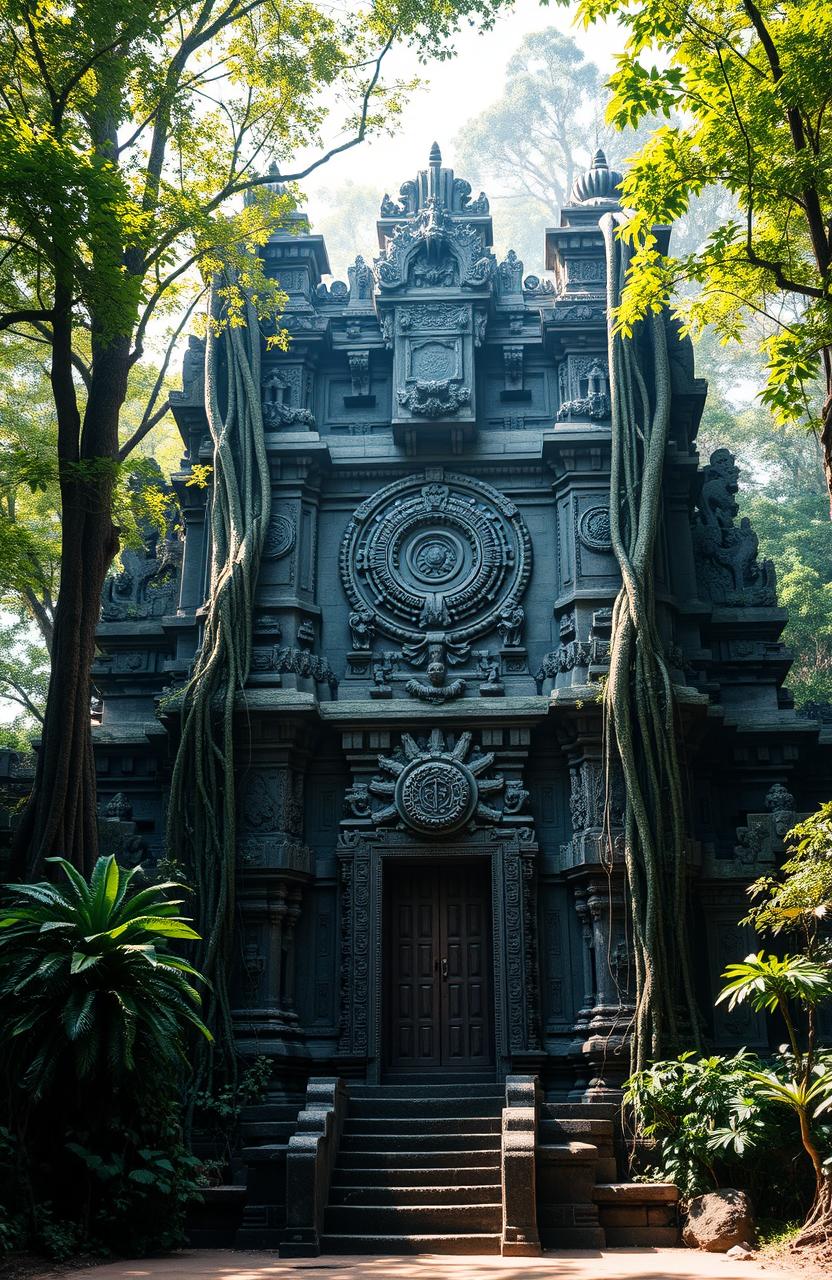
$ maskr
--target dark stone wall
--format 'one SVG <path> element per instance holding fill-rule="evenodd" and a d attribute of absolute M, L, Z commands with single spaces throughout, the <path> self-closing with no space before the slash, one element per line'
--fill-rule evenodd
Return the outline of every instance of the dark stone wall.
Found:
<path fill-rule="evenodd" d="M 605 838 L 599 682 L 606 672 L 617 571 L 609 536 L 609 410 L 603 241 L 597 221 L 616 204 L 616 179 L 601 156 L 546 239 L 547 275 L 527 275 L 514 254 L 499 264 L 492 254 L 488 202 L 436 160 L 381 209 L 379 259 L 351 266 L 349 284 L 325 283 L 326 247 L 307 227 L 274 236 L 265 249 L 267 265 L 288 292 L 289 351 L 264 351 L 262 406 L 273 480 L 272 511 L 257 591 L 252 675 L 240 707 L 238 1027 L 242 1049 L 272 1052 L 289 1087 L 314 1068 L 376 1079 L 382 1063 L 383 869 L 412 858 L 475 859 L 492 884 L 497 1070 L 534 1068 L 562 1095 L 604 1097 L 621 1077 L 630 957 L 620 844 L 622 795 L 611 794 L 612 851 Z M 772 566 L 757 557 L 755 534 L 736 510 L 737 471 L 725 449 L 702 465 L 694 443 L 707 387 L 694 373 L 691 348 L 668 320 L 673 382 L 672 429 L 656 575 L 662 627 L 679 695 L 690 822 L 691 916 L 703 1010 L 709 1010 L 721 966 L 744 952 L 735 932 L 747 881 L 776 864 L 793 815 L 811 810 L 822 793 L 829 727 L 795 715 L 783 683 L 789 670 Z M 197 644 L 207 573 L 206 492 L 187 484 L 193 464 L 210 462 L 200 343 L 192 338 L 173 408 L 186 447 L 181 471 L 171 479 L 183 505 L 184 540 L 152 541 L 106 589 L 95 680 L 102 702 L 96 737 L 103 819 L 111 842 L 152 863 L 161 856 L 166 784 L 175 747 L 175 718 L 165 702 L 186 678 Z M 729 1017 L 720 1009 L 711 1027 L 717 1044 L 764 1043 L 769 1031 L 759 1017 Z"/>

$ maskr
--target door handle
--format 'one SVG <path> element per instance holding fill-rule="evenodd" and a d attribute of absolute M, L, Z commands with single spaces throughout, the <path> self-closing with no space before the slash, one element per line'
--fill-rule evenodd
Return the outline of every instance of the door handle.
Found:
<path fill-rule="evenodd" d="M 447 980 L 448 974 L 448 961 L 446 958 L 442 958 L 441 963 L 441 968 L 442 978 Z"/>

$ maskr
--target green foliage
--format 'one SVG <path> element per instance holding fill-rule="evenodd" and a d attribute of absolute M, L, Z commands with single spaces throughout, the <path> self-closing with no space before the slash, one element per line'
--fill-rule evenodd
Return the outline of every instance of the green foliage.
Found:
<path fill-rule="evenodd" d="M 0 728 L 0 745 L 22 752 L 30 750 L 32 739 L 43 719 L 49 679 L 49 656 L 44 644 L 34 637 L 31 624 L 15 619 L 5 623 L 0 622 L 0 698 L 5 699 L 19 709 L 14 721 Z"/>
<path fill-rule="evenodd" d="M 761 951 L 746 957 L 745 961 L 727 965 L 722 978 L 727 979 L 715 1003 L 728 1002 L 729 1011 L 746 1002 L 757 1012 L 774 1012 L 786 1002 L 794 1001 L 809 1006 L 815 1005 L 832 993 L 832 978 L 828 966 L 818 963 L 803 955 L 767 956 Z"/>
<path fill-rule="evenodd" d="M 832 66 L 828 54 L 832 32 L 832 12 L 828 5 L 783 4 L 774 0 L 580 0 L 579 15 L 585 23 L 613 18 L 627 37 L 609 83 L 612 96 L 607 118 L 618 127 L 632 127 L 654 113 L 666 117 L 632 161 L 623 186 L 624 204 L 634 210 L 624 233 L 637 249 L 617 320 L 625 330 L 673 296 L 686 325 L 695 332 L 710 323 L 723 338 L 742 341 L 753 313 L 767 316 L 771 326 L 757 341 L 769 368 L 763 399 L 778 422 L 818 421 L 817 381 L 823 357 L 828 393 L 832 376 L 832 293 L 830 287 L 832 188 L 832 134 L 826 108 L 832 92 Z M 693 197 L 721 184 L 734 200 L 738 214 L 713 231 L 701 249 L 664 259 L 658 253 L 653 227 L 686 215 Z M 693 287 L 680 298 L 680 281 Z"/>
<path fill-rule="evenodd" d="M 832 909 L 832 802 L 826 802 L 816 812 L 793 828 L 789 834 L 788 857 L 776 875 L 762 877 L 750 886 L 749 893 L 756 903 L 747 917 L 758 931 L 778 934 L 784 931 L 801 933 L 806 953 L 825 964 L 828 981 L 832 981 L 829 938 L 824 926 Z"/>
<path fill-rule="evenodd" d="M 239 1123 L 244 1108 L 261 1100 L 265 1095 L 273 1069 L 273 1059 L 260 1055 L 250 1062 L 237 1074 L 236 1079 L 221 1086 L 214 1091 L 203 1090 L 196 1092 L 193 1098 L 194 1130 L 202 1141 L 207 1141 L 214 1154 L 211 1159 L 202 1161 L 201 1175 L 208 1183 L 215 1177 L 222 1181 L 229 1176 L 231 1159 L 239 1141 Z"/>
<path fill-rule="evenodd" d="M 812 863 L 819 862 L 824 872 L 830 855 L 826 838 L 830 809 L 826 805 L 805 827 L 790 868 L 779 876 L 762 879 L 751 888 L 759 902 L 751 917 L 759 932 L 802 928 L 803 953 L 778 957 L 760 952 L 728 967 L 723 975 L 727 981 L 716 1003 L 727 1000 L 730 1009 L 747 1002 L 758 1012 L 778 1013 L 785 1026 L 790 1046 L 780 1054 L 785 1067 L 782 1071 L 765 1070 L 753 1073 L 754 1086 L 761 1097 L 794 1114 L 802 1143 L 815 1174 L 815 1197 L 800 1239 L 806 1243 L 828 1233 L 832 1216 L 832 1156 L 827 1115 L 832 1108 L 832 1055 L 818 1047 L 817 1011 L 832 996 L 832 962 L 827 944 L 819 938 L 817 910 L 827 908 L 822 898 L 826 877 L 812 877 Z"/>
<path fill-rule="evenodd" d="M 551 26 L 525 37 L 507 63 L 505 85 L 496 100 L 477 117 L 468 121 L 455 139 L 460 175 L 485 186 L 492 199 L 496 243 L 516 250 L 529 271 L 538 271 L 543 252 L 543 229 L 556 223 L 562 206 L 567 202 L 574 179 L 587 167 L 595 150 L 601 146 L 613 168 L 623 169 L 629 156 L 647 140 L 653 121 L 643 120 L 624 132 L 605 122 L 604 116 L 610 97 L 601 69 L 581 51 L 573 39 Z M 673 227 L 676 252 L 693 251 L 733 205 L 723 187 L 717 187 L 693 199 L 684 217 Z"/>
<path fill-rule="evenodd" d="M 791 1167 L 800 1149 L 799 1142 L 755 1080 L 767 1065 L 754 1054 L 744 1049 L 731 1057 L 684 1054 L 675 1060 L 659 1061 L 629 1078 L 625 1085 L 624 1102 L 631 1108 L 638 1135 L 656 1145 L 649 1162 L 662 1177 L 675 1183 L 686 1198 L 720 1186 L 743 1181 L 753 1192 L 756 1202 L 768 1202 L 772 1212 L 783 1212 L 782 1196 L 786 1194 L 793 1210 L 800 1207 L 788 1185 L 794 1182 Z M 784 1179 L 773 1175 L 774 1168 L 783 1168 Z"/>
<path fill-rule="evenodd" d="M 136 888 L 137 869 L 122 871 L 113 857 L 99 859 L 88 884 L 70 864 L 58 859 L 68 883 L 62 887 L 45 883 L 6 886 L 11 900 L 0 908 L 0 1019 L 5 1029 L 0 1060 L 5 1071 L 18 1079 L 34 1100 L 59 1079 L 84 1084 L 103 1081 L 112 1073 L 127 1076 L 150 1065 L 175 1071 L 183 1060 L 181 1029 L 186 1022 L 209 1035 L 198 1015 L 199 995 L 193 983 L 200 977 L 187 961 L 171 952 L 167 942 L 199 937 L 178 911 L 183 899 L 167 899 L 166 891 L 180 887 L 172 883 Z"/>
<path fill-rule="evenodd" d="M 167 896 L 178 884 L 143 884 L 139 868 L 124 873 L 112 857 L 100 858 L 87 882 L 70 864 L 57 859 L 65 882 L 7 885 L 0 916 L 0 1117 L 8 1127 L 0 1130 L 0 1197 L 9 1219 L 0 1219 L 0 1248 L 27 1244 L 61 1260 L 78 1251 L 140 1253 L 182 1244 L 186 1205 L 198 1195 L 199 1162 L 184 1148 L 181 1130 L 181 1084 L 187 1067 L 183 1047 L 186 1027 L 208 1035 L 199 1015 L 198 972 L 172 948 L 198 938 L 180 911 L 182 899 Z"/>
<path fill-rule="evenodd" d="M 790 855 L 779 874 L 761 879 L 749 890 L 757 903 L 748 917 L 760 933 L 789 931 L 803 944 L 801 952 L 780 957 L 759 952 L 727 967 L 717 1003 L 727 1002 L 730 1010 L 747 1003 L 759 1013 L 780 1016 L 789 1040 L 769 1061 L 743 1050 L 732 1058 L 685 1055 L 674 1061 L 657 1061 L 625 1082 L 625 1101 L 631 1109 L 638 1137 L 656 1142 L 654 1163 L 689 1196 L 725 1182 L 749 1186 L 761 1211 L 780 1217 L 798 1206 L 805 1213 L 808 1196 L 797 1206 L 793 1195 L 809 1165 L 804 1159 L 802 1172 L 794 1163 L 801 1146 L 814 1172 L 814 1198 L 797 1241 L 804 1244 L 828 1237 L 832 1195 L 832 1051 L 817 1044 L 817 1011 L 832 995 L 832 956 L 820 927 L 828 910 L 832 883 L 832 804 L 827 804 L 791 832 Z"/>

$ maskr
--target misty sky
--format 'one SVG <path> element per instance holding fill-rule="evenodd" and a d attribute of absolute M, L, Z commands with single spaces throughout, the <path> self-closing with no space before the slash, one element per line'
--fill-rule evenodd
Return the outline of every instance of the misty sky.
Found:
<path fill-rule="evenodd" d="M 457 56 L 450 61 L 420 68 L 414 55 L 400 50 L 390 64 L 390 73 L 403 76 L 421 75 L 427 84 L 411 96 L 395 136 L 374 139 L 333 160 L 302 183 L 308 197 L 307 209 L 313 224 L 322 211 L 320 192 L 328 193 L 347 180 L 378 186 L 379 200 L 386 190 L 395 195 L 401 182 L 426 165 L 429 148 L 434 139 L 440 144 L 444 163 L 454 167 L 453 139 L 464 124 L 500 96 L 504 85 L 506 64 L 526 34 L 552 26 L 572 36 L 588 58 L 604 69 L 613 69 L 613 53 L 623 45 L 624 36 L 615 25 L 594 26 L 588 31 L 573 24 L 574 10 L 543 6 L 536 0 L 517 0 L 513 10 L 500 19 L 491 32 L 481 35 L 466 30 L 456 41 Z"/>

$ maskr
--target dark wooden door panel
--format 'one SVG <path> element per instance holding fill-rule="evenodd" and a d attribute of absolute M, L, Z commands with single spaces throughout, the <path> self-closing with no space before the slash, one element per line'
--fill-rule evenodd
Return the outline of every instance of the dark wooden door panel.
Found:
<path fill-rule="evenodd" d="M 392 927 L 390 1002 L 391 1061 L 403 1070 L 440 1066 L 440 1047 L 438 1033 L 439 995 L 436 970 L 438 939 L 438 907 L 434 886 L 416 867 L 398 875 L 393 883 L 389 900 L 388 917 Z"/>
<path fill-rule="evenodd" d="M 431 864 L 391 870 L 386 893 L 387 950 L 384 1036 L 389 1066 L 398 1071 L 422 1071 L 456 1067 L 468 1070 L 493 1064 L 493 1049 L 490 931 L 490 888 L 487 871 L 479 865 Z"/>

